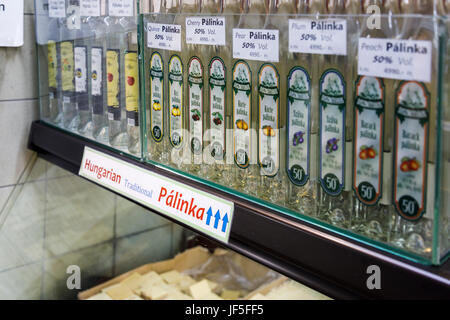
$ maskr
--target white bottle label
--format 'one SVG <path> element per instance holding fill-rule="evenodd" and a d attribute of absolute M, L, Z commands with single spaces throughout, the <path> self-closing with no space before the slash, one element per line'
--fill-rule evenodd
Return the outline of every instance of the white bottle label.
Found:
<path fill-rule="evenodd" d="M 80 15 L 83 16 L 91 16 L 96 17 L 100 16 L 100 0 L 80 0 Z"/>
<path fill-rule="evenodd" d="M 108 1 L 109 7 L 109 15 L 112 16 L 116 16 L 129 17 L 134 15 L 134 0 L 110 0 Z"/>
<path fill-rule="evenodd" d="M 210 116 L 210 132 L 211 154 L 212 157 L 217 160 L 223 160 L 225 153 L 225 118 L 226 98 L 225 94 L 226 82 L 225 75 L 226 77 L 226 71 L 224 63 L 222 59 L 218 57 L 214 57 L 211 61 L 209 67 L 209 82 Z"/>
<path fill-rule="evenodd" d="M 87 51 L 86 47 L 82 46 L 76 46 L 74 49 L 74 53 L 75 75 L 75 91 L 78 93 L 83 93 L 87 92 Z"/>
<path fill-rule="evenodd" d="M 151 23 L 147 23 L 146 29 L 147 31 L 147 45 L 149 48 L 170 50 L 173 51 L 181 51 L 181 25 Z"/>
<path fill-rule="evenodd" d="M 279 121 L 278 117 L 279 113 L 279 76 L 275 67 L 271 64 L 264 64 L 261 68 L 258 77 L 258 90 L 259 112 L 259 139 L 258 143 L 259 157 L 258 161 L 263 174 L 269 176 L 273 176 L 277 174 L 279 169 Z"/>
<path fill-rule="evenodd" d="M 401 82 L 396 93 L 395 143 L 394 176 L 394 198 L 397 211 L 404 218 L 410 220 L 417 220 L 423 215 L 426 209 L 427 171 L 428 145 L 429 95 L 424 84 L 413 81 Z"/>
<path fill-rule="evenodd" d="M 273 62 L 279 62 L 279 30 L 253 29 L 233 29 L 233 58 L 238 59 L 242 59 L 262 61 Z"/>
<path fill-rule="evenodd" d="M 65 0 L 48 0 L 49 16 L 51 18 L 64 18 L 66 17 L 66 13 Z"/>
<path fill-rule="evenodd" d="M 190 44 L 213 45 L 218 45 L 222 46 L 226 45 L 226 36 L 225 21 L 225 17 L 186 17 L 186 43 Z"/>
<path fill-rule="evenodd" d="M 324 191 L 328 194 L 335 196 L 340 194 L 344 187 L 345 166 L 345 82 L 343 77 L 337 70 L 329 69 L 322 74 L 319 84 L 320 104 L 320 169 L 319 180 Z"/>
<path fill-rule="evenodd" d="M 170 114 L 169 125 L 170 141 L 173 147 L 180 148 L 182 144 L 183 136 L 183 66 L 180 57 L 176 55 L 173 55 L 170 60 L 168 69 L 169 73 L 169 87 L 168 91 L 169 95 L 169 104 Z"/>
<path fill-rule="evenodd" d="M 287 124 L 288 126 L 287 135 L 287 173 L 290 180 L 294 185 L 302 186 L 306 184 L 310 176 L 309 158 L 310 156 L 310 119 L 311 97 L 310 89 L 311 82 L 310 77 L 306 70 L 300 67 L 294 67 L 290 72 L 288 76 L 287 110 L 288 114 Z"/>
<path fill-rule="evenodd" d="M 412 80 L 430 82 L 431 78 L 432 48 L 432 41 L 387 39 L 367 38 L 359 38 L 358 61 L 358 74 L 386 78 L 404 80 Z"/>
<path fill-rule="evenodd" d="M 251 103 L 252 95 L 251 72 L 247 62 L 240 60 L 235 63 L 233 70 L 233 116 L 234 152 L 233 150 L 236 165 L 242 168 L 246 168 L 249 166 L 251 153 L 251 134 L 249 129 L 251 122 Z"/>
<path fill-rule="evenodd" d="M 382 194 L 383 164 L 384 112 L 384 87 L 383 80 L 379 78 L 360 76 L 356 83 L 356 96 L 354 113 L 355 125 L 354 151 L 353 160 L 354 165 L 353 186 L 356 195 L 361 202 L 367 205 L 373 205 L 377 203 Z"/>
<path fill-rule="evenodd" d="M 91 51 L 91 88 L 93 96 L 100 96 L 104 93 L 102 91 L 103 87 L 102 79 L 103 81 L 103 67 L 102 63 L 103 59 L 103 48 L 92 48 Z"/>
<path fill-rule="evenodd" d="M 160 53 L 156 51 L 152 53 L 150 60 L 150 113 L 151 135 L 155 142 L 161 142 L 163 137 L 164 127 L 164 100 L 163 61 L 162 57 Z"/>
<path fill-rule="evenodd" d="M 311 20 L 307 19 L 297 20 L 289 19 L 289 52 L 293 52 L 319 54 L 346 55 L 347 53 L 347 29 L 346 20 L 328 19 Z"/>
<path fill-rule="evenodd" d="M 188 68 L 188 80 L 189 126 L 190 140 L 191 150 L 195 155 L 201 154 L 203 147 L 203 67 L 199 58 L 194 56 L 190 60 Z"/>

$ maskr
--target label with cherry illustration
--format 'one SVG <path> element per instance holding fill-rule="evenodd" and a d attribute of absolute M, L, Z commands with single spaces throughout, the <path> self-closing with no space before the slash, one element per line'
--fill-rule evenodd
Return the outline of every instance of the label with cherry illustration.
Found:
<path fill-rule="evenodd" d="M 164 108 L 164 101 L 163 68 L 163 60 L 161 54 L 156 51 L 152 53 L 150 60 L 150 120 L 151 136 L 155 142 L 161 142 L 163 137 L 164 127 L 164 122 L 163 120 L 164 116 L 163 112 Z"/>
<path fill-rule="evenodd" d="M 120 100 L 120 66 L 119 62 L 120 56 L 120 51 L 115 49 L 108 49 L 106 55 L 107 82 L 107 96 L 108 116 L 109 120 L 121 120 L 121 115 L 119 102 Z"/>
<path fill-rule="evenodd" d="M 367 205 L 373 205 L 377 203 L 381 197 L 382 191 L 383 170 L 382 165 L 383 154 L 384 118 L 384 87 L 383 80 L 379 78 L 367 76 L 359 76 L 356 82 L 356 92 L 354 116 L 354 130 L 353 180 L 353 189 L 356 195 L 361 202 Z"/>
<path fill-rule="evenodd" d="M 180 57 L 177 55 L 173 55 L 169 61 L 168 69 L 169 73 L 168 77 L 169 83 L 168 91 L 169 95 L 169 109 L 170 113 L 169 120 L 169 139 L 172 146 L 176 148 L 180 148 L 182 144 L 183 138 L 183 66 Z"/>
<path fill-rule="evenodd" d="M 131 51 L 125 53 L 124 59 L 125 65 L 125 94 L 126 100 L 125 104 L 127 117 L 127 121 L 128 125 L 133 126 L 139 126 L 138 115 L 139 105 L 139 101 L 138 62 L 138 57 L 137 52 L 129 52 Z"/>
<path fill-rule="evenodd" d="M 402 81 L 397 89 L 396 94 L 395 137 L 394 178 L 394 199 L 397 212 L 404 218 L 410 220 L 418 220 L 425 212 L 426 206 L 428 142 L 429 100 L 429 95 L 424 84 L 414 81 Z"/>
<path fill-rule="evenodd" d="M 209 67 L 209 88 L 210 110 L 210 132 L 211 154 L 212 157 L 217 160 L 223 160 L 225 153 L 225 111 L 226 103 L 225 105 L 226 69 L 223 60 L 218 57 L 214 57 L 211 61 Z"/>
<path fill-rule="evenodd" d="M 199 58 L 194 56 L 190 59 L 188 69 L 188 81 L 189 125 L 189 129 L 191 149 L 192 152 L 197 155 L 202 153 L 203 143 L 203 71 L 203 67 Z"/>

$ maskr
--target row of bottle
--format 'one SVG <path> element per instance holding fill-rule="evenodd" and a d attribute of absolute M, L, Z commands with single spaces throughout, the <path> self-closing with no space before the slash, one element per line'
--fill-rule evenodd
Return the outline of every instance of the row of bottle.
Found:
<path fill-rule="evenodd" d="M 181 26 L 181 51 L 144 48 L 147 158 L 281 206 L 285 206 L 333 225 L 424 255 L 430 254 L 432 245 L 437 124 L 437 83 L 438 47 L 432 47 L 432 82 L 405 81 L 357 75 L 357 45 L 359 37 L 428 40 L 436 44 L 434 24 L 430 18 L 436 11 L 436 1 L 328 0 L 203 0 L 167 0 L 158 8 L 152 7 L 153 2 L 143 3 L 149 13 L 145 15 L 144 22 Z M 287 17 L 295 18 L 305 14 L 344 18 L 347 13 L 347 55 L 316 55 L 288 52 Z M 279 62 L 233 59 L 231 43 L 233 29 L 280 29 Z M 186 39 L 186 17 L 198 15 L 225 17 L 227 46 L 187 44 Z M 368 29 L 367 16 L 351 16 L 364 13 L 369 5 L 379 6 L 383 15 L 381 29 Z M 401 13 L 425 15 L 407 18 L 393 16 Z"/>
<path fill-rule="evenodd" d="M 48 101 L 44 102 L 49 108 L 41 108 L 43 112 L 42 116 L 56 125 L 124 151 L 140 156 L 141 151 L 139 119 L 139 77 L 136 5 L 131 1 L 131 9 L 124 13 L 108 14 L 114 10 L 110 7 L 114 2 L 98 1 L 98 14 L 91 16 L 81 16 L 80 0 L 65 0 L 63 17 L 52 17 L 49 11 L 47 52 L 48 70 Z"/>

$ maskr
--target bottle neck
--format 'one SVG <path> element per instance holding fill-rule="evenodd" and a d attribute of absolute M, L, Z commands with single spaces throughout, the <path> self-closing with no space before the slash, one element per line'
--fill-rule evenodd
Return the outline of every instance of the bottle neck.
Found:
<path fill-rule="evenodd" d="M 182 4 L 182 0 L 166 0 L 165 7 L 165 11 L 169 13 L 173 13 L 180 12 Z"/>
<path fill-rule="evenodd" d="M 201 0 L 183 0 L 182 8 L 182 12 L 185 13 L 200 13 L 201 7 Z"/>
<path fill-rule="evenodd" d="M 376 6 L 380 8 L 380 9 L 383 8 L 384 4 L 384 1 L 382 0 L 362 0 L 361 3 L 361 9 L 362 13 L 367 13 L 367 9 L 371 6 Z"/>
<path fill-rule="evenodd" d="M 343 0 L 326 0 L 326 9 L 328 14 L 344 14 L 345 12 L 345 1 Z"/>
<path fill-rule="evenodd" d="M 202 0 L 201 11 L 203 13 L 221 13 L 222 11 L 222 1 L 220 0 L 204 0 L 203 2 Z"/>
<path fill-rule="evenodd" d="M 255 14 L 264 14 L 268 11 L 266 11 L 266 7 L 265 0 L 244 0 L 244 4 L 243 9 L 244 7 L 244 13 Z"/>
<path fill-rule="evenodd" d="M 323 14 L 327 13 L 326 10 L 325 1 L 321 0 L 301 0 L 300 8 L 303 8 L 308 11 L 301 12 L 299 9 L 299 13 L 306 14 Z"/>
<path fill-rule="evenodd" d="M 433 14 L 434 12 L 434 1 L 432 0 L 400 0 L 399 5 L 401 14 Z"/>

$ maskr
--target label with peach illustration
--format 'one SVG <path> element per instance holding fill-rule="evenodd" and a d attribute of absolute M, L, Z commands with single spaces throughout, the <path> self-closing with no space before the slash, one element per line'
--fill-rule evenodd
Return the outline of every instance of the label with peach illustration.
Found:
<path fill-rule="evenodd" d="M 286 169 L 289 178 L 292 183 L 299 186 L 305 185 L 310 177 L 309 162 L 310 132 L 310 118 L 311 96 L 310 88 L 311 80 L 307 71 L 300 67 L 294 67 L 290 72 L 288 76 L 288 85 L 287 102 L 288 106 L 287 113 L 287 160 L 287 165 Z"/>
<path fill-rule="evenodd" d="M 339 195 L 342 191 L 344 186 L 345 168 L 345 116 L 346 112 L 345 107 L 345 82 L 343 76 L 339 71 L 332 69 L 328 69 L 322 75 L 319 83 L 320 105 L 320 168 L 319 179 L 323 190 L 328 194 L 334 196 Z"/>
<path fill-rule="evenodd" d="M 137 52 L 133 52 L 127 51 L 124 56 L 125 70 L 125 95 L 126 99 L 125 104 L 127 117 L 127 121 L 128 125 L 133 126 L 139 126 L 138 112 L 139 108 L 139 97 L 138 58 Z"/>
<path fill-rule="evenodd" d="M 120 96 L 120 69 L 119 60 L 120 54 L 119 50 L 113 49 L 108 49 L 106 55 L 107 82 L 107 94 L 108 116 L 109 120 L 115 120 L 117 121 L 121 119 L 120 104 L 119 106 Z"/>
<path fill-rule="evenodd" d="M 249 166 L 250 160 L 251 134 L 250 136 L 251 113 L 252 85 L 251 81 L 252 77 L 250 69 L 247 63 L 242 60 L 238 60 L 233 67 L 233 90 L 232 94 L 233 98 L 233 139 L 234 157 L 236 165 L 241 168 L 246 168 Z"/>
<path fill-rule="evenodd" d="M 161 142 L 163 137 L 164 127 L 164 104 L 163 65 L 163 60 L 161 54 L 156 51 L 152 53 L 150 60 L 150 120 L 151 136 L 155 142 Z"/>
<path fill-rule="evenodd" d="M 74 92 L 74 58 L 73 43 L 70 41 L 65 41 L 60 43 L 61 53 L 61 72 L 62 86 L 62 90 L 68 92 Z"/>
<path fill-rule="evenodd" d="M 226 79 L 225 81 L 226 69 L 222 59 L 218 57 L 214 57 L 211 61 L 209 67 L 209 81 L 210 127 L 211 156 L 215 159 L 220 160 L 224 159 L 225 151 L 225 95 Z"/>
<path fill-rule="evenodd" d="M 260 67 L 258 78 L 258 96 L 259 114 L 258 153 L 259 157 L 258 161 L 263 174 L 267 176 L 273 176 L 277 174 L 279 167 L 279 132 L 278 128 L 279 100 L 279 76 L 277 70 L 272 64 L 267 63 Z"/>
<path fill-rule="evenodd" d="M 356 94 L 354 115 L 355 125 L 353 164 L 353 188 L 356 195 L 361 202 L 367 205 L 373 205 L 377 203 L 381 196 L 383 170 L 382 163 L 384 126 L 383 128 L 384 116 L 384 85 L 382 79 L 368 76 L 359 76 L 356 82 Z"/>
<path fill-rule="evenodd" d="M 170 58 L 168 67 L 169 75 L 169 85 L 168 89 L 169 97 L 168 101 L 170 113 L 169 120 L 169 140 L 173 147 L 178 148 L 182 147 L 183 135 L 183 66 L 180 58 L 178 55 L 174 55 Z"/>
<path fill-rule="evenodd" d="M 394 197 L 396 209 L 399 214 L 406 219 L 411 220 L 417 220 L 424 214 L 426 207 L 427 173 L 428 130 L 429 104 L 429 95 L 424 84 L 414 81 L 402 81 L 399 86 L 396 93 L 395 141 L 394 176 Z"/>
<path fill-rule="evenodd" d="M 48 50 L 47 56 L 48 60 L 48 82 L 49 88 L 57 89 L 57 74 L 58 70 L 57 55 L 57 46 L 55 42 L 49 42 L 47 46 Z"/>
<path fill-rule="evenodd" d="M 192 152 L 197 155 L 202 153 L 203 143 L 203 67 L 199 58 L 194 56 L 190 59 L 188 69 L 188 81 L 189 125 L 190 143 Z"/>

